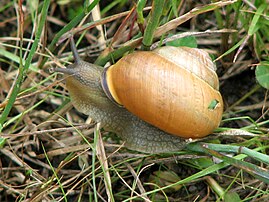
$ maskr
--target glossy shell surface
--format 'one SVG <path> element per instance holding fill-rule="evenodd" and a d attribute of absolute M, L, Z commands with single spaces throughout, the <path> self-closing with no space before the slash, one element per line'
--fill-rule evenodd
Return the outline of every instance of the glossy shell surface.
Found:
<path fill-rule="evenodd" d="M 128 110 L 145 121 L 171 134 L 186 138 L 198 138 L 203 137 L 211 133 L 218 127 L 222 117 L 223 109 L 223 103 L 221 95 L 218 90 L 219 86 L 218 78 L 215 72 L 215 67 L 209 55 L 204 51 L 198 49 L 183 47 L 163 47 L 152 51 L 140 51 L 132 53 L 120 59 L 117 63 L 106 70 L 104 81 L 110 93 L 117 103 L 124 106 Z"/>

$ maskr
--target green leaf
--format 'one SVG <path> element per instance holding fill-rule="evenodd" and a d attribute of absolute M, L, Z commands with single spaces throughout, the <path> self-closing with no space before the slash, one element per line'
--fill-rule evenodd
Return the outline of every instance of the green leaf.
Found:
<path fill-rule="evenodd" d="M 257 65 L 255 72 L 257 81 L 258 81 L 260 85 L 267 89 L 269 89 L 269 64 L 263 64 L 258 66 Z"/>
<path fill-rule="evenodd" d="M 181 180 L 179 176 L 175 173 L 172 171 L 156 171 L 148 177 L 150 182 L 155 184 L 161 187 L 167 186 L 175 183 Z M 182 186 L 182 184 L 177 185 L 173 186 L 166 190 L 167 193 L 172 192 L 174 192 L 180 190 Z"/>
<path fill-rule="evenodd" d="M 166 43 L 167 45 L 172 46 L 178 47 L 181 46 L 185 46 L 193 48 L 197 48 L 197 42 L 195 37 L 193 36 L 189 36 L 187 37 L 176 39 L 172 41 Z M 171 34 L 169 37 L 172 36 Z"/>
<path fill-rule="evenodd" d="M 26 170 L 26 174 L 25 172 L 26 176 L 31 176 L 33 174 L 33 170 L 31 169 Z"/>
<path fill-rule="evenodd" d="M 214 165 L 214 163 L 211 158 L 205 157 L 203 158 L 191 159 L 191 161 L 190 159 L 191 163 L 197 166 L 201 169 L 208 168 L 210 166 Z"/>
<path fill-rule="evenodd" d="M 209 110 L 214 110 L 217 106 L 219 102 L 218 100 L 214 99 L 210 102 L 210 103 L 208 107 Z"/>
<path fill-rule="evenodd" d="M 225 202 L 238 202 L 242 201 L 239 196 L 236 192 L 229 192 L 225 194 L 224 199 Z"/>

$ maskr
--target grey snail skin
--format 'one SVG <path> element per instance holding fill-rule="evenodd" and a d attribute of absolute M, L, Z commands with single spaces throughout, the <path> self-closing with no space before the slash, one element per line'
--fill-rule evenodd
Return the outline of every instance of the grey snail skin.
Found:
<path fill-rule="evenodd" d="M 66 86 L 69 92 L 74 107 L 79 111 L 90 116 L 95 122 L 101 122 L 101 126 L 107 131 L 116 133 L 125 143 L 125 147 L 134 150 L 147 153 L 157 153 L 178 151 L 183 149 L 188 142 L 189 138 L 197 139 L 208 135 L 219 126 L 222 117 L 223 109 L 223 103 L 221 95 L 219 92 L 219 83 L 214 64 L 209 56 L 205 51 L 194 48 L 165 46 L 151 51 L 139 51 L 131 53 L 125 56 L 113 65 L 105 69 L 100 66 L 83 61 L 79 57 L 73 38 L 71 38 L 71 47 L 74 57 L 75 62 L 65 68 L 57 68 L 54 70 L 65 74 Z"/>

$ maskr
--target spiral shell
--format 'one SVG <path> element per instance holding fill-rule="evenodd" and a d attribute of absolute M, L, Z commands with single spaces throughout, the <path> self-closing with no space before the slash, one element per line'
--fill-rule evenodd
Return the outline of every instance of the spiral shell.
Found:
<path fill-rule="evenodd" d="M 219 92 L 219 83 L 214 64 L 206 51 L 198 49 L 185 47 L 171 47 L 167 46 L 151 51 L 138 51 L 125 56 L 115 64 L 105 70 L 102 76 L 102 86 L 107 95 L 120 105 L 124 106 L 128 110 L 143 120 L 171 134 L 186 138 L 198 138 L 203 137 L 213 132 L 219 125 L 222 117 L 223 109 L 223 103 L 221 95 Z"/>

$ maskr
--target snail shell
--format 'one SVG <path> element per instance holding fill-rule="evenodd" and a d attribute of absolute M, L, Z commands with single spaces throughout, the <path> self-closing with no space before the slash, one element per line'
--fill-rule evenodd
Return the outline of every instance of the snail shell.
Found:
<path fill-rule="evenodd" d="M 152 51 L 140 51 L 132 53 L 122 58 L 115 64 L 105 70 L 102 76 L 102 85 L 106 94 L 117 103 L 124 106 L 128 110 L 143 120 L 171 134 L 186 138 L 198 138 L 203 137 L 209 134 L 218 127 L 222 117 L 223 109 L 223 103 L 221 95 L 219 92 L 219 83 L 217 74 L 215 72 L 215 67 L 207 52 L 198 49 L 185 47 L 173 47 L 165 46 Z"/>

